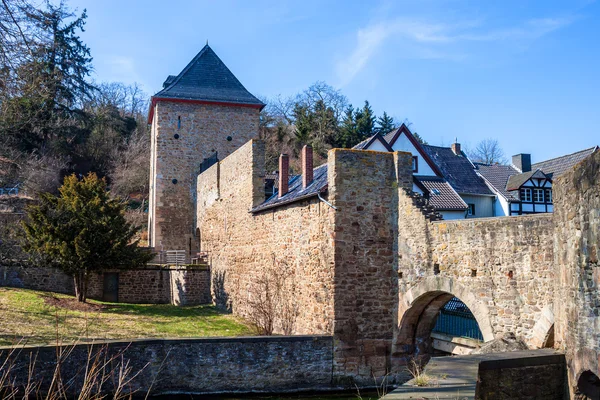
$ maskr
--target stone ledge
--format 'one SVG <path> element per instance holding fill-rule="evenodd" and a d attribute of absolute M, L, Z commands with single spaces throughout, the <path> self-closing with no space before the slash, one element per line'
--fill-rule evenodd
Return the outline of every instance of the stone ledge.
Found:
<path fill-rule="evenodd" d="M 104 340 L 84 342 L 79 342 L 72 344 L 63 344 L 59 346 L 51 345 L 28 345 L 6 346 L 0 346 L 0 352 L 7 350 L 20 349 L 44 349 L 60 347 L 76 347 L 93 345 L 96 346 L 123 346 L 139 344 L 146 345 L 152 345 L 156 344 L 169 345 L 203 343 L 209 344 L 220 343 L 262 343 L 323 341 L 330 341 L 333 347 L 333 336 L 327 335 L 294 335 L 290 336 L 250 336 L 228 337 L 213 337 L 191 338 L 140 338 L 124 339 Z"/>

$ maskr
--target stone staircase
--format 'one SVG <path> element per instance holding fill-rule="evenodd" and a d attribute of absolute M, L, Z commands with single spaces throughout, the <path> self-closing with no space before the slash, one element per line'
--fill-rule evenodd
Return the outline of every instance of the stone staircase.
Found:
<path fill-rule="evenodd" d="M 428 199 L 422 195 L 413 191 L 409 189 L 405 189 L 406 195 L 411 199 L 414 206 L 421 211 L 425 218 L 432 222 L 442 220 L 443 216 L 439 213 L 428 203 Z"/>

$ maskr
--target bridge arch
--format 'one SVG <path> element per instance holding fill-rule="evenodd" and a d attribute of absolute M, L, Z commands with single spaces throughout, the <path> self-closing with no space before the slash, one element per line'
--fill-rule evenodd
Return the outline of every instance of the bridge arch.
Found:
<path fill-rule="evenodd" d="M 396 344 L 406 352 L 416 355 L 423 355 L 430 352 L 431 341 L 430 337 L 440 310 L 452 297 L 457 297 L 470 309 L 478 324 L 485 343 L 494 339 L 494 333 L 491 322 L 489 309 L 485 303 L 477 298 L 468 288 L 451 278 L 438 276 L 432 276 L 425 279 L 415 286 L 406 291 L 403 296 L 404 300 L 400 305 L 400 310 L 404 309 L 400 316 L 400 321 Z"/>

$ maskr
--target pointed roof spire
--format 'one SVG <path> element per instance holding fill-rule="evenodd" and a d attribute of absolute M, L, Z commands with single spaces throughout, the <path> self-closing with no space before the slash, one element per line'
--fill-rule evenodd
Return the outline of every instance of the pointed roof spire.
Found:
<path fill-rule="evenodd" d="M 177 76 L 169 76 L 163 85 L 164 89 L 155 94 L 154 99 L 170 99 L 195 100 L 199 101 L 248 105 L 263 108 L 264 104 L 249 92 L 245 88 L 209 46 L 207 41 L 206 45 Z"/>

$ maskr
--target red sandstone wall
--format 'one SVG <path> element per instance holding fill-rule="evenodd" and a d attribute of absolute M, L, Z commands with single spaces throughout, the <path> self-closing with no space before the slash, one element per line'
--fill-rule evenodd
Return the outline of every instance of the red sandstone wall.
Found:
<path fill-rule="evenodd" d="M 213 296 L 215 302 L 239 315 L 252 318 L 253 313 L 251 303 L 257 301 L 265 290 L 263 283 L 277 275 L 282 275 L 287 312 L 295 313 L 292 333 L 301 334 L 329 333 L 333 331 L 333 305 L 334 297 L 332 236 L 333 210 L 316 198 L 256 214 L 249 213 L 250 209 L 264 200 L 264 142 L 253 140 L 198 177 L 198 225 L 201 231 L 201 249 L 208 252 L 212 275 Z M 283 332 L 285 321 L 279 315 L 276 319 L 276 331 Z"/>
<path fill-rule="evenodd" d="M 195 235 L 195 220 L 196 180 L 203 159 L 209 157 L 216 151 L 221 160 L 258 134 L 259 110 L 254 108 L 159 101 L 156 105 L 152 130 L 150 198 L 149 211 L 149 223 L 150 245 L 159 250 L 188 250 L 191 244 L 192 252 L 196 252 L 198 239 Z M 181 128 L 178 128 L 178 117 L 181 117 Z M 176 184 L 172 184 L 174 179 L 178 180 Z M 229 142 L 226 137 L 232 137 Z M 177 140 L 175 134 L 180 135 Z"/>
<path fill-rule="evenodd" d="M 554 181 L 555 223 L 554 260 L 556 271 L 555 301 L 554 305 L 555 325 L 555 338 L 557 346 L 566 351 L 571 393 L 573 397 L 576 391 L 577 381 L 582 373 L 588 370 L 600 377 L 600 317 L 598 312 L 600 305 L 600 269 L 600 152 L 596 152 L 569 172 Z"/>

